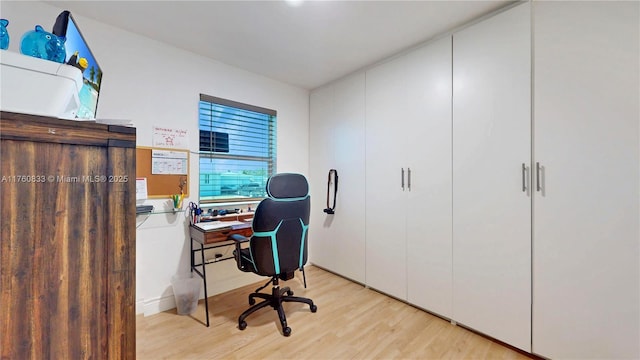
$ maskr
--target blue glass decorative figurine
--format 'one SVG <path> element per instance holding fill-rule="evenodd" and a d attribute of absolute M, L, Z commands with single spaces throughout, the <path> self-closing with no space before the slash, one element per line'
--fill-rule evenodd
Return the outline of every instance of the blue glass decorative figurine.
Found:
<path fill-rule="evenodd" d="M 65 45 L 65 38 L 57 36 L 44 30 L 40 25 L 36 25 L 35 30 L 29 31 L 23 35 L 21 43 L 21 53 L 26 55 L 53 61 L 63 64 L 66 56 Z"/>
<path fill-rule="evenodd" d="M 0 19 L 0 49 L 4 49 L 5 51 L 8 47 L 10 38 L 6 27 L 8 26 L 9 22 L 8 20 L 4 19 Z"/>

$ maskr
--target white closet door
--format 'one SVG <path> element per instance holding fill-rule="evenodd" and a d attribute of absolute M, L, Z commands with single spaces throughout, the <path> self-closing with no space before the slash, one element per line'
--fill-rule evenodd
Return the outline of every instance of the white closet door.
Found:
<path fill-rule="evenodd" d="M 640 281 L 639 180 L 640 58 L 639 54 L 640 10 L 638 2 L 608 2 L 538 2 L 534 4 L 535 85 L 534 104 L 534 159 L 542 165 L 542 192 L 536 192 L 534 197 L 533 352 L 552 358 L 640 359 Z"/>
<path fill-rule="evenodd" d="M 331 245 L 336 259 L 336 272 L 361 283 L 365 283 L 365 215 L 365 83 L 365 74 L 363 72 L 340 81 L 335 84 L 334 101 L 335 111 L 334 134 L 334 148 L 339 180 L 338 197 L 335 215 L 326 216 L 323 226 L 332 227 L 339 236 L 333 240 Z"/>
<path fill-rule="evenodd" d="M 406 133 L 413 130 L 408 125 L 406 106 L 405 69 L 404 57 L 378 66 L 366 72 L 366 285 L 401 299 L 406 299 L 406 197 L 407 191 L 406 174 L 407 168 L 405 146 Z M 403 168 L 406 176 L 401 179 Z M 405 181 L 405 191 L 401 186 Z"/>
<path fill-rule="evenodd" d="M 310 192 L 312 199 L 312 205 L 310 217 L 309 244 L 309 262 L 331 270 L 335 267 L 334 249 L 329 242 L 336 236 L 332 231 L 322 226 L 324 219 L 324 214 L 322 210 L 326 188 L 326 172 L 335 165 L 335 159 L 333 149 L 333 139 L 331 130 L 333 115 L 333 94 L 334 90 L 332 86 L 327 86 L 314 90 L 310 95 L 310 174 L 309 178 Z"/>
<path fill-rule="evenodd" d="M 531 203 L 529 191 L 523 191 L 523 180 L 528 187 L 522 167 L 530 164 L 531 115 L 530 102 L 530 7 L 528 3 L 513 8 L 454 34 L 453 43 L 453 316 L 456 321 L 529 352 L 531 340 Z"/>
<path fill-rule="evenodd" d="M 310 234 L 310 256 L 313 263 L 351 279 L 360 282 L 365 282 L 365 207 L 365 174 L 364 170 L 365 158 L 364 148 L 365 74 L 361 73 L 346 78 L 313 92 L 310 97 L 311 139 L 311 183 L 313 192 L 311 229 Z M 326 206 L 327 177 L 329 169 L 337 169 L 339 178 L 339 186 L 335 214 L 330 216 L 322 211 Z M 333 196 L 328 200 L 333 206 Z"/>
<path fill-rule="evenodd" d="M 408 299 L 410 303 L 446 317 L 451 317 L 452 273 L 452 264 L 451 163 L 451 37 L 446 37 L 413 52 L 407 56 L 407 67 L 410 73 L 406 86 L 407 92 L 407 107 L 412 124 L 406 133 L 408 146 L 407 163 L 411 170 L 411 186 L 408 193 L 407 210 L 407 255 Z"/>

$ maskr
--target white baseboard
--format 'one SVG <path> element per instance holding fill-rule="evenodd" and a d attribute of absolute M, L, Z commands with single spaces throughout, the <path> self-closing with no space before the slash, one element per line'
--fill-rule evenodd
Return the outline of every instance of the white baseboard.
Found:
<path fill-rule="evenodd" d="M 137 315 L 143 314 L 143 308 L 144 304 L 143 300 L 136 300 L 135 309 L 136 316 Z"/>
<path fill-rule="evenodd" d="M 136 305 L 136 312 L 141 313 L 145 316 L 149 316 L 155 314 L 172 309 L 176 307 L 174 294 L 160 297 L 139 301 Z"/>

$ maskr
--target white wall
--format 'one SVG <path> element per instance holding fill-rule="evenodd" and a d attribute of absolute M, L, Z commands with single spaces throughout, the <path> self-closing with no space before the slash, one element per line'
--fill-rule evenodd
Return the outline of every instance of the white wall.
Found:
<path fill-rule="evenodd" d="M 278 114 L 277 135 L 277 168 L 279 172 L 291 171 L 308 174 L 309 91 L 270 79 L 122 30 L 95 21 L 74 13 L 77 21 L 104 73 L 98 109 L 98 118 L 115 119 L 130 119 L 137 129 L 137 146 L 152 146 L 152 125 L 187 129 L 191 153 L 190 170 L 190 197 L 184 201 L 197 201 L 198 171 L 197 151 L 198 121 L 197 106 L 201 93 L 276 110 Z M 184 215 L 163 214 L 150 216 L 137 230 L 136 263 L 136 313 L 151 314 L 174 307 L 170 281 L 172 274 L 188 272 L 189 264 L 187 225 Z M 18 52 L 22 34 L 40 24 L 47 30 L 51 29 L 58 14 L 63 10 L 40 2 L 3 1 L 0 6 L 0 17 L 8 19 L 11 41 L 8 51 Z M 233 260 L 207 266 L 209 295 L 220 293 L 239 286 L 257 281 L 258 277 L 238 271 Z M 158 207 L 163 207 L 168 200 L 146 201 Z"/>

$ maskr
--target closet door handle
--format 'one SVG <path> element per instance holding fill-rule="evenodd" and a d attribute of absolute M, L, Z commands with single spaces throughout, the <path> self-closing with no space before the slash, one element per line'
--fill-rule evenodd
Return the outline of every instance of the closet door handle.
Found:
<path fill-rule="evenodd" d="M 408 182 L 408 190 L 411 191 L 411 172 L 410 168 L 406 169 L 408 170 L 407 178 Z"/>
<path fill-rule="evenodd" d="M 401 187 L 403 191 L 405 190 L 404 173 L 404 168 L 401 168 Z"/>
<path fill-rule="evenodd" d="M 536 162 L 536 189 L 538 192 L 541 191 L 541 182 L 540 177 L 541 167 L 539 162 Z"/>
<path fill-rule="evenodd" d="M 526 187 L 526 167 L 525 163 L 522 163 L 522 191 L 525 192 L 526 192 L 527 188 Z"/>

